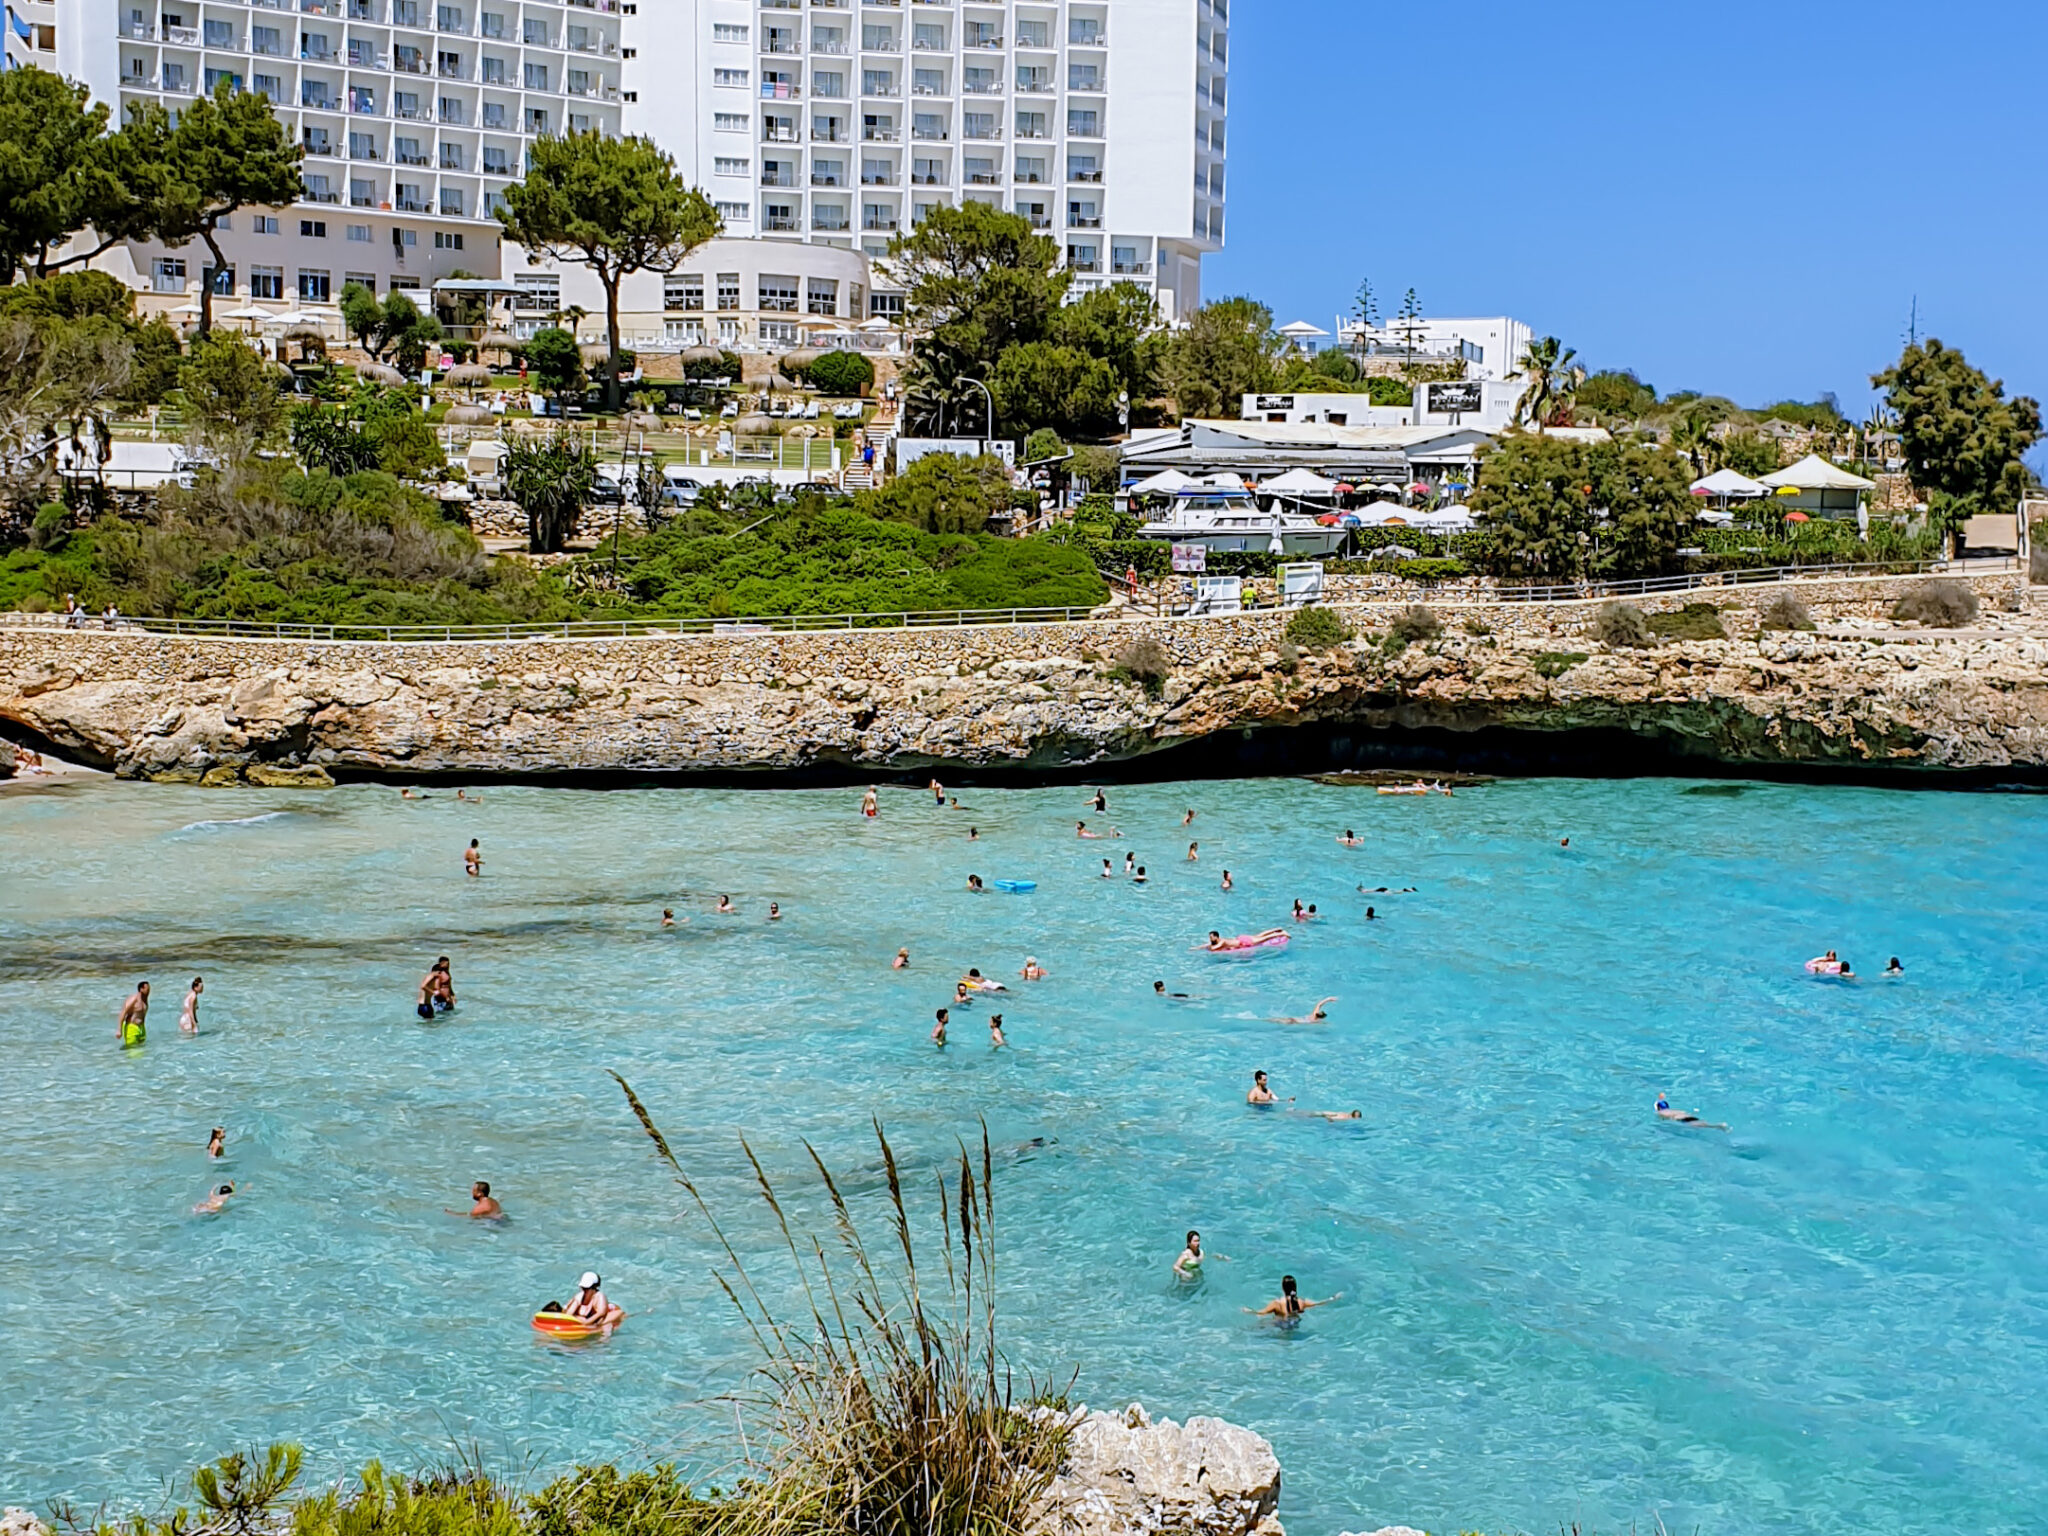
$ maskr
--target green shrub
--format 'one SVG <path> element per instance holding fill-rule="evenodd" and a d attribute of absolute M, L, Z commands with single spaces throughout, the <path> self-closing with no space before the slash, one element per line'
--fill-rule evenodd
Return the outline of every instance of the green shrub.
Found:
<path fill-rule="evenodd" d="M 611 1464 L 581 1467 L 550 1482 L 527 1502 L 527 1536 L 683 1536 L 709 1529 L 721 1516 L 720 1505 L 698 1498 L 669 1464 L 623 1475 Z"/>
<path fill-rule="evenodd" d="M 1699 640 L 1726 639 L 1727 635 L 1717 608 L 1710 603 L 1692 603 L 1675 612 L 1665 612 L 1648 616 L 1647 622 L 1652 632 L 1662 640 Z"/>
<path fill-rule="evenodd" d="M 1352 629 L 1336 611 L 1322 606 L 1306 606 L 1293 614 L 1284 630 L 1285 639 L 1300 649 L 1312 651 L 1327 650 L 1352 639 Z"/>
<path fill-rule="evenodd" d="M 1473 567 L 1463 560 L 1454 558 L 1417 558 L 1398 560 L 1393 567 L 1394 573 L 1405 579 L 1425 583 L 1433 583 L 1459 579 L 1469 575 Z"/>
<path fill-rule="evenodd" d="M 1975 620 L 1979 612 L 1979 602 L 1974 592 L 1964 583 L 1951 579 L 1938 579 L 1923 583 L 1899 599 L 1890 612 L 1894 621 L 1916 621 L 1930 628 L 1956 628 Z"/>
<path fill-rule="evenodd" d="M 1594 638 L 1611 648 L 1654 648 L 1658 643 L 1658 637 L 1641 609 L 1631 604 L 1611 600 L 1602 605 L 1593 618 L 1590 628 Z"/>
<path fill-rule="evenodd" d="M 1482 637 L 1490 635 L 1492 631 L 1485 621 L 1475 615 L 1467 617 L 1460 626 L 1467 635 L 1475 637 Z"/>
<path fill-rule="evenodd" d="M 873 383 L 875 376 L 872 362 L 859 352 L 835 351 L 822 354 L 805 371 L 809 382 L 824 394 L 838 396 L 856 396 Z"/>
<path fill-rule="evenodd" d="M 32 522 L 30 532 L 30 547 L 37 550 L 55 549 L 63 544 L 72 515 L 69 508 L 58 502 L 48 502 L 38 507 Z"/>
<path fill-rule="evenodd" d="M 1780 593 L 1765 606 L 1760 615 L 1760 627 L 1766 631 L 1811 631 L 1816 627 L 1807 606 L 1789 593 Z"/>
<path fill-rule="evenodd" d="M 1542 678 L 1554 680 L 1575 666 L 1589 659 L 1586 653 L 1547 651 L 1537 654 L 1532 663 L 1533 668 Z"/>
<path fill-rule="evenodd" d="M 1441 631 L 1441 622 L 1431 609 L 1422 605 L 1410 605 L 1397 614 L 1389 626 L 1389 635 L 1398 638 L 1404 645 L 1434 639 Z"/>

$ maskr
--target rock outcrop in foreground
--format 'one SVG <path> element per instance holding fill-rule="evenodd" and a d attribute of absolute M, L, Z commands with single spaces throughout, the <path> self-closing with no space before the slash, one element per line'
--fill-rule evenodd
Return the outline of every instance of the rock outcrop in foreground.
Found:
<path fill-rule="evenodd" d="M 1391 607 L 1339 607 L 1359 637 L 1323 652 L 1296 652 L 1275 613 L 1210 619 L 815 633 L 397 643 L 190 638 L 0 624 L 0 727 L 120 775 L 189 783 L 323 784 L 345 776 L 606 774 L 754 770 L 1081 767 L 1258 728 L 1415 729 L 1620 732 L 1662 752 L 1734 765 L 1972 770 L 2048 767 L 2048 626 L 2026 615 L 2018 577 L 1980 579 L 1986 615 L 1966 631 L 1931 632 L 1881 619 L 1906 583 L 1895 579 L 1796 583 L 1819 631 L 1761 631 L 1758 609 L 1782 588 L 1725 588 L 1685 595 L 1718 598 L 1727 637 L 1612 650 L 1589 636 L 1595 604 L 1473 604 L 1439 608 L 1440 632 L 1405 645 L 1385 638 Z"/>
<path fill-rule="evenodd" d="M 1032 1536 L 1285 1536 L 1276 1515 L 1281 1469 L 1270 1442 L 1252 1432 L 1209 1417 L 1191 1417 L 1183 1426 L 1170 1420 L 1153 1421 L 1139 1405 L 1114 1413 L 1073 1410 L 1068 1460 L 1031 1520 Z"/>

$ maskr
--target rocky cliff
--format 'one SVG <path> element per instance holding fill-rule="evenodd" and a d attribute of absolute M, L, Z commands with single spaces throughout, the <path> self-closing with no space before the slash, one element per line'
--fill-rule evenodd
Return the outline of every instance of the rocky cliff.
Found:
<path fill-rule="evenodd" d="M 1818 632 L 1761 631 L 1757 613 L 1769 589 L 1727 589 L 1719 618 L 1729 637 L 1612 650 L 1589 636 L 1594 605 L 1467 604 L 1439 609 L 1440 633 L 1405 645 L 1387 635 L 1392 607 L 1343 606 L 1356 638 L 1323 651 L 1301 651 L 1285 642 L 1281 616 L 824 633 L 466 641 L 412 644 L 189 638 L 0 624 L 0 731 L 128 776 L 180 781 L 287 783 L 366 775 L 514 775 L 762 770 L 1082 767 L 1259 728 L 1326 727 L 1364 738 L 1390 730 L 1615 732 L 1673 754 L 1737 765 L 1978 770 L 2048 768 L 2048 635 L 2011 581 L 1985 584 L 1986 614 L 1967 631 L 1937 632 L 1883 622 L 1897 582 L 1801 583 Z"/>

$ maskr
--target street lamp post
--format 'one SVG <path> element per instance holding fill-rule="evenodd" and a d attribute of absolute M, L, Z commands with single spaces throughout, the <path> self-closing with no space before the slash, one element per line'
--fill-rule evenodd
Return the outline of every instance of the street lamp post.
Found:
<path fill-rule="evenodd" d="M 958 382 L 973 385 L 981 390 L 987 403 L 987 440 L 993 441 L 995 419 L 992 395 L 984 381 L 972 378 L 963 378 Z"/>

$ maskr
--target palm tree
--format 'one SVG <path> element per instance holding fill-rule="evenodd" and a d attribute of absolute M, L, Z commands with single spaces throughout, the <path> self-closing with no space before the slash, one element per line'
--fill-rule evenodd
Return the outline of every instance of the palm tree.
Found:
<path fill-rule="evenodd" d="M 1519 371 L 1530 380 L 1517 403 L 1514 419 L 1517 425 L 1532 419 L 1539 433 L 1586 378 L 1586 369 L 1575 364 L 1576 350 L 1564 347 L 1558 338 L 1551 336 L 1530 342 L 1518 364 Z"/>
<path fill-rule="evenodd" d="M 1703 403 L 1690 404 L 1672 423 L 1670 440 L 1672 449 L 1690 458 L 1696 478 L 1707 474 L 1706 461 L 1709 456 L 1718 456 L 1721 444 L 1713 432 L 1718 422 L 1716 414 Z"/>

